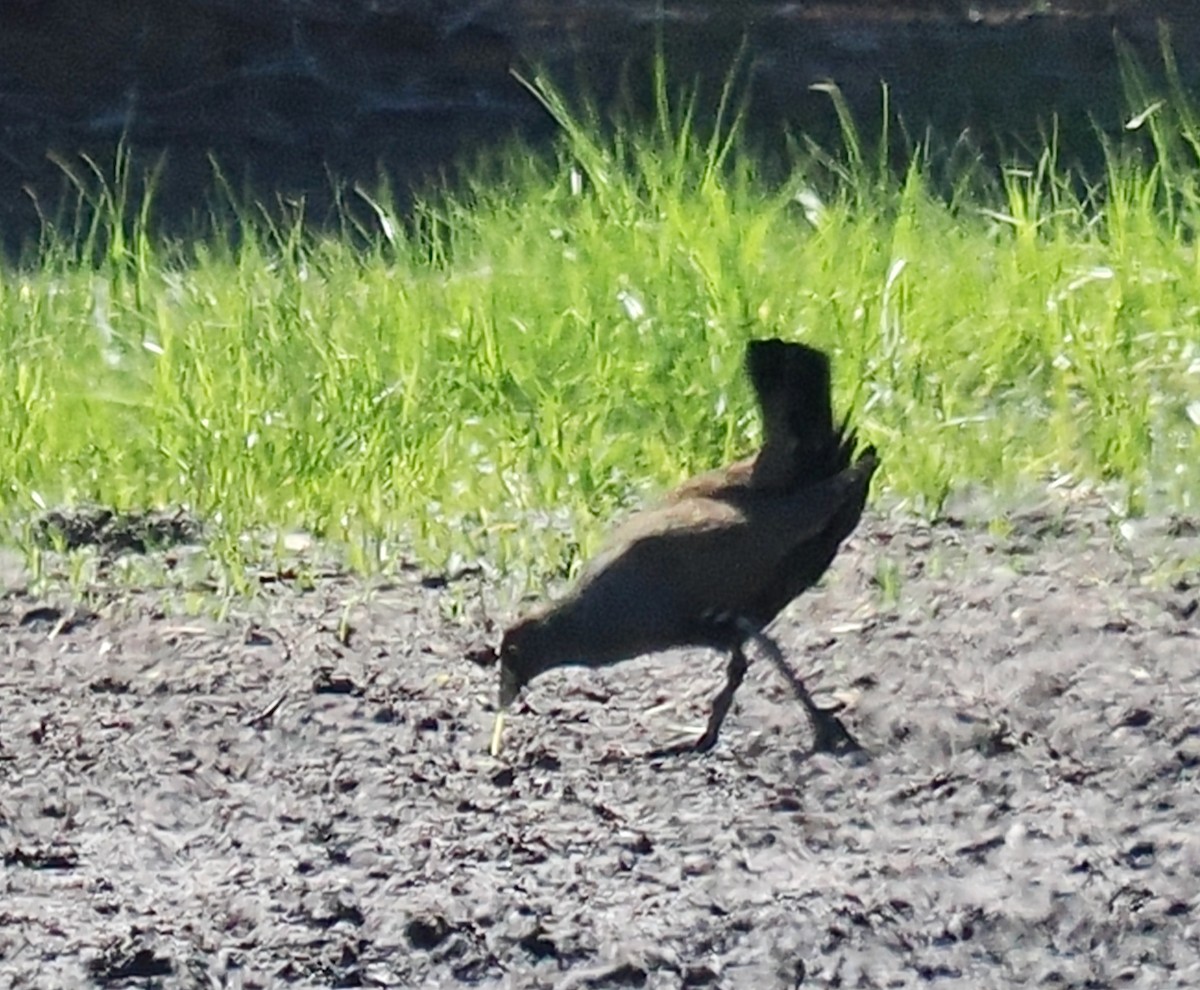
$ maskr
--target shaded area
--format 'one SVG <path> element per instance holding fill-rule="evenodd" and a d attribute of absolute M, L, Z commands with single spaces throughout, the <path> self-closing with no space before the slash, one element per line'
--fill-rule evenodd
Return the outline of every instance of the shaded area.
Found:
<path fill-rule="evenodd" d="M 130 552 L 141 554 L 178 545 L 199 543 L 203 536 L 203 526 L 198 519 L 182 509 L 171 511 L 153 510 L 121 513 L 100 506 L 84 506 L 68 511 L 58 509 L 45 512 L 34 521 L 32 529 L 39 544 L 50 549 L 70 550 L 93 546 L 108 557 Z"/>
<path fill-rule="evenodd" d="M 934 528 L 867 519 L 823 586 L 784 615 L 777 630 L 797 670 L 845 704 L 846 721 L 875 754 L 868 763 L 808 756 L 805 720 L 769 664 L 754 664 L 718 748 L 706 757 L 646 760 L 680 722 L 699 723 L 722 673 L 719 656 L 679 651 L 606 672 L 569 671 L 540 680 L 510 720 L 509 763 L 485 755 L 496 676 L 462 659 L 483 633 L 441 620 L 451 591 L 408 581 L 372 589 L 333 576 L 305 594 L 275 586 L 222 621 L 180 613 L 175 595 L 94 587 L 88 612 L 12 591 L 0 603 L 3 717 L 0 721 L 0 852 L 6 864 L 0 959 L 5 985 L 28 986 L 335 986 L 719 987 L 894 986 L 944 979 L 968 985 L 1188 987 L 1200 978 L 1200 949 L 1193 938 L 1200 876 L 1200 672 L 1197 668 L 1200 539 L 1194 520 L 1144 522 L 1115 535 L 1103 505 L 1055 500 L 1011 515 L 1003 538 L 954 520 Z"/>
<path fill-rule="evenodd" d="M 1195 80 L 1200 23 L 1184 0 L 1031 2 L 1013 0 L 789 3 L 741 1 L 548 3 L 544 0 L 497 0 L 474 4 L 411 0 L 365 2 L 186 0 L 165 5 L 151 0 L 17 0 L 0 5 L 0 222 L 8 249 L 37 238 L 40 217 L 68 221 L 74 196 L 55 158 L 87 173 L 77 156 L 86 153 L 107 172 L 122 137 L 133 150 L 135 175 L 164 159 L 158 217 L 177 230 L 199 221 L 218 203 L 211 157 L 221 163 L 225 182 L 246 202 L 304 197 L 313 220 L 328 219 L 336 183 L 376 185 L 389 175 L 400 193 L 514 134 L 542 145 L 554 131 L 546 115 L 510 73 L 543 67 L 556 84 L 610 105 L 622 91 L 649 105 L 648 82 L 660 27 L 669 70 L 678 85 L 700 83 L 710 106 L 742 46 L 752 95 L 748 129 L 755 144 L 777 150 L 787 129 L 833 142 L 837 123 L 828 97 L 808 87 L 830 79 L 840 84 L 867 134 L 878 133 L 881 79 L 892 87 L 893 106 L 917 135 L 930 123 L 947 143 L 965 133 L 990 155 L 1024 144 L 1041 145 L 1040 129 L 1058 113 L 1064 154 L 1096 158 L 1090 116 L 1106 129 L 1118 129 L 1123 109 L 1114 31 L 1150 66 L 1158 63 L 1158 21 L 1171 23 L 1185 79 Z"/>

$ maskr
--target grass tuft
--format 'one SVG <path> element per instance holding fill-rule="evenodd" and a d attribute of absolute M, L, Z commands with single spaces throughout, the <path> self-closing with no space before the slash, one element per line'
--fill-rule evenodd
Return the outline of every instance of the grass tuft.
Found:
<path fill-rule="evenodd" d="M 82 201 L 74 223 L 49 224 L 37 265 L 0 270 L 0 514 L 19 523 L 47 505 L 91 503 L 127 510 L 183 506 L 208 524 L 212 551 L 234 577 L 253 560 L 282 552 L 282 534 L 298 528 L 338 544 L 361 571 L 388 570 L 404 555 L 443 569 L 482 557 L 521 584 L 570 573 L 594 546 L 603 520 L 656 488 L 751 449 L 759 430 L 739 364 L 747 338 L 773 335 L 805 340 L 832 352 L 840 401 L 855 403 L 862 436 L 883 450 L 882 486 L 909 507 L 935 516 L 956 489 L 979 485 L 1005 494 L 1063 479 L 1108 485 L 1132 514 L 1155 504 L 1195 513 L 1200 490 L 1200 262 L 1195 245 L 1200 195 L 1200 130 L 1186 101 L 1148 94 L 1129 126 L 1150 153 L 1108 143 L 1106 175 L 1091 188 L 1059 164 L 1052 138 L 1032 167 L 1005 169 L 998 184 L 957 176 L 946 195 L 920 145 L 898 174 L 867 152 L 842 102 L 846 146 L 836 154 L 809 148 L 784 183 L 768 183 L 741 147 L 730 93 L 715 127 L 699 128 L 693 102 L 670 99 L 659 76 L 657 124 L 604 129 L 589 111 L 572 112 L 543 79 L 529 83 L 562 129 L 556 155 L 549 162 L 512 147 L 484 180 L 425 198 L 408 217 L 396 216 L 386 192 L 348 191 L 371 210 L 371 226 L 348 219 L 337 233 L 311 233 L 299 208 L 287 223 L 238 207 L 238 229 L 184 246 L 149 237 L 153 176 L 138 193 L 122 155 L 110 177 L 97 167 L 72 175 Z"/>

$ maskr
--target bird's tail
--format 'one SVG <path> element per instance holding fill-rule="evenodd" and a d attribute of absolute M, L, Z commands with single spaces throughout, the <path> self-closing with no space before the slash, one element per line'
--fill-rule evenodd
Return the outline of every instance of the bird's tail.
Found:
<path fill-rule="evenodd" d="M 800 343 L 770 339 L 750 341 L 746 354 L 746 371 L 759 400 L 764 422 L 764 443 L 755 466 L 755 485 L 769 488 L 788 488 L 820 482 L 836 475 L 851 465 L 857 439 L 847 420 L 838 429 L 834 426 L 829 358 L 821 351 Z"/>

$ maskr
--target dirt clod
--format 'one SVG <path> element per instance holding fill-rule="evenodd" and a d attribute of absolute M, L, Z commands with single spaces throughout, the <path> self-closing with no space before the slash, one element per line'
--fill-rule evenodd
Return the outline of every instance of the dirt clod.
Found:
<path fill-rule="evenodd" d="M 48 548 L 72 550 L 92 546 L 105 555 L 114 556 L 128 552 L 142 554 L 150 550 L 160 550 L 183 544 L 199 543 L 203 536 L 203 525 L 185 510 L 120 513 L 104 507 L 82 507 L 69 510 L 50 510 L 36 521 L 34 531 L 42 544 Z"/>

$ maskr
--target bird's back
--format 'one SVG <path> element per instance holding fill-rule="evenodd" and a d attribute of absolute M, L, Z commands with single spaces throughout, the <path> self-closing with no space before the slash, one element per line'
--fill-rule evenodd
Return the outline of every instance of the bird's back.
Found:
<path fill-rule="evenodd" d="M 660 640 L 653 648 L 706 641 L 706 617 L 716 614 L 742 615 L 761 628 L 795 597 L 819 580 L 860 518 L 876 460 L 866 454 L 856 464 L 825 481 L 787 493 L 765 492 L 749 488 L 718 498 L 699 496 L 673 501 L 634 516 L 613 532 L 605 547 L 584 572 L 575 596 L 589 607 L 589 627 L 606 626 L 619 636 L 621 628 L 647 627 L 646 636 Z"/>

